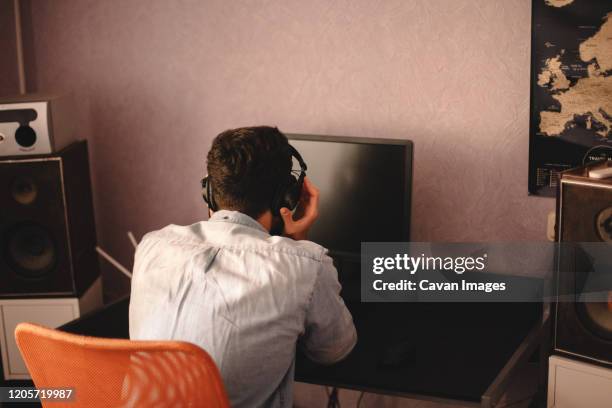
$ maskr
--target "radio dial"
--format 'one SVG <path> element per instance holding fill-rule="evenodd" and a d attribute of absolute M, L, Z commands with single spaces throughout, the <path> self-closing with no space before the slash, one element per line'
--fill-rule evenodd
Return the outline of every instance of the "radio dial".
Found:
<path fill-rule="evenodd" d="M 19 127 L 15 133 L 15 138 L 18 144 L 23 147 L 31 147 L 36 141 L 36 133 L 31 127 L 26 125 L 23 125 Z"/>

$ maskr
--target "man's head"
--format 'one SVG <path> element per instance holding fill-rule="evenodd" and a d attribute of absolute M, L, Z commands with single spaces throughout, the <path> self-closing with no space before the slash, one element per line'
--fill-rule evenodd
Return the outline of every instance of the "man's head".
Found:
<path fill-rule="evenodd" d="M 239 211 L 256 219 L 270 209 L 280 184 L 285 183 L 291 172 L 292 166 L 292 161 L 287 138 L 277 128 L 264 126 L 258 127 L 248 127 L 228 130 L 218 135 L 214 140 L 207 157 L 207 168 L 210 186 L 218 209 L 223 209 Z"/>

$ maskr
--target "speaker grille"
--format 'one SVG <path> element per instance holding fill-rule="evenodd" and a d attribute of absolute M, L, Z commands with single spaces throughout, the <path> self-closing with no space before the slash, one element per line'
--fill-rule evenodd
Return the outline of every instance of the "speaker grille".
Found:
<path fill-rule="evenodd" d="M 46 293 L 69 294 L 74 291 L 73 287 L 71 254 L 68 230 L 65 213 L 66 205 L 64 198 L 62 163 L 61 158 L 51 157 L 47 159 L 26 158 L 14 161 L 0 161 L 0 207 L 3 211 L 0 220 L 0 296 L 19 296 Z"/>
<path fill-rule="evenodd" d="M 95 249 L 96 239 L 88 162 L 87 145 L 85 141 L 75 143 L 57 153 L 46 155 L 12 158 L 0 158 L 0 298 L 80 296 L 90 287 L 99 276 L 99 271 Z"/>

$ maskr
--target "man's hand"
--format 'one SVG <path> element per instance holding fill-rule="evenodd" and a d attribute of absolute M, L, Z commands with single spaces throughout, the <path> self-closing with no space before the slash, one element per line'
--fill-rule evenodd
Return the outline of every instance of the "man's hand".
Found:
<path fill-rule="evenodd" d="M 309 179 L 308 177 L 305 177 L 300 200 L 296 209 L 296 215 L 298 219 L 294 220 L 294 214 L 286 207 L 281 208 L 280 214 L 284 222 L 284 235 L 295 240 L 303 240 L 307 239 L 307 234 L 310 228 L 318 217 L 319 191 Z"/>

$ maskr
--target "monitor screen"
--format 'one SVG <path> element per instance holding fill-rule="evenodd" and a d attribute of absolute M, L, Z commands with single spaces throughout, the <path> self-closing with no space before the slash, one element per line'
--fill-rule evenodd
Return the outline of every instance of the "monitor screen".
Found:
<path fill-rule="evenodd" d="M 296 135 L 288 135 L 291 144 L 300 152 L 308 167 L 307 175 L 320 190 L 320 206 L 319 217 L 309 233 L 309 239 L 329 249 L 332 254 L 359 254 L 362 242 L 409 241 L 410 221 L 410 204 L 412 161 L 412 142 L 403 140 L 374 139 L 343 137 Z"/>

